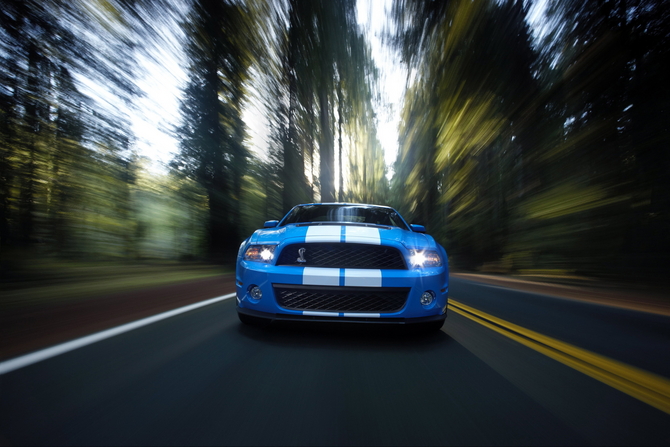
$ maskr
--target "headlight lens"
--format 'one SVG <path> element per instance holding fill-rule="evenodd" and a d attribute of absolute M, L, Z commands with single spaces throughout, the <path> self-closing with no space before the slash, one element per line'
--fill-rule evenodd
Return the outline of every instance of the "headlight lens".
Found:
<path fill-rule="evenodd" d="M 442 262 L 439 255 L 436 251 L 432 250 L 410 250 L 410 264 L 414 267 L 423 268 L 434 267 L 438 267 L 442 265 Z"/>
<path fill-rule="evenodd" d="M 250 245 L 247 249 L 244 255 L 244 260 L 258 262 L 267 263 L 271 263 L 274 258 L 274 252 L 277 247 L 276 245 Z"/>

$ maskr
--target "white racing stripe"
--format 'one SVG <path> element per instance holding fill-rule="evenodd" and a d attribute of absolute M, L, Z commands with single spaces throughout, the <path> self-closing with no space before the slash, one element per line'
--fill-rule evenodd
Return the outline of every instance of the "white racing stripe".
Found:
<path fill-rule="evenodd" d="M 345 243 L 359 243 L 376 245 L 380 245 L 381 241 L 379 229 L 375 228 L 355 226 L 345 226 Z"/>
<path fill-rule="evenodd" d="M 341 240 L 341 226 L 328 226 L 314 225 L 308 227 L 307 232 L 305 238 L 305 243 L 322 242 L 334 242 L 339 243 Z"/>
<path fill-rule="evenodd" d="M 315 316 L 334 317 L 338 317 L 340 313 L 336 312 L 328 312 L 308 311 L 303 311 L 303 315 L 308 316 Z"/>
<path fill-rule="evenodd" d="M 344 286 L 361 287 L 382 287 L 382 274 L 381 270 L 375 269 L 344 269 Z"/>
<path fill-rule="evenodd" d="M 9 360 L 0 363 L 0 375 L 4 374 L 77 349 L 133 330 L 186 312 L 234 297 L 236 293 L 232 293 L 218 297 L 203 301 L 179 308 L 142 319 L 83 337 Z"/>
<path fill-rule="evenodd" d="M 303 274 L 302 285 L 340 286 L 340 268 L 328 268 L 304 267 Z"/>

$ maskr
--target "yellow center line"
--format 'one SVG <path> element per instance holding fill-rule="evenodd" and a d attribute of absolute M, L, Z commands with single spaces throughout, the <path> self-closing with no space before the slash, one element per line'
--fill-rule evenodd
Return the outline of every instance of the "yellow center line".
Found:
<path fill-rule="evenodd" d="M 552 358 L 656 408 L 670 415 L 670 380 L 631 366 L 521 327 L 456 301 L 450 298 L 448 308 L 453 311 L 489 328 L 528 347 Z"/>

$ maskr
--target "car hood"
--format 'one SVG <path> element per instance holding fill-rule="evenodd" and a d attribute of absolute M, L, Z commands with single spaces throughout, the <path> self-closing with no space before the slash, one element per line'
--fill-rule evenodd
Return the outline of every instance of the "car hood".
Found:
<path fill-rule="evenodd" d="M 335 224 L 319 225 L 292 224 L 278 228 L 257 230 L 249 239 L 250 244 L 272 245 L 283 243 L 340 242 L 391 245 L 400 244 L 408 248 L 436 249 L 438 245 L 430 235 L 405 230 L 395 227 L 352 225 L 341 225 Z"/>

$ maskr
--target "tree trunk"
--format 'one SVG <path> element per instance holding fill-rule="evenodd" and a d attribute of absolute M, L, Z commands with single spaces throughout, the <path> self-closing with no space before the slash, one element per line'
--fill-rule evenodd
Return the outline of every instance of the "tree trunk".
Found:
<path fill-rule="evenodd" d="M 19 199 L 19 223 L 20 243 L 25 246 L 29 245 L 33 242 L 35 222 L 35 207 L 37 156 L 37 141 L 40 125 L 38 114 L 39 83 L 40 59 L 36 46 L 31 43 L 29 47 L 28 58 L 28 100 L 26 106 L 26 122 L 28 158 L 23 168 Z"/>
<path fill-rule="evenodd" d="M 290 42 L 288 60 L 285 69 L 289 85 L 289 104 L 287 112 L 287 131 L 284 136 L 283 141 L 283 166 L 281 174 L 282 184 L 282 213 L 285 214 L 296 204 L 296 177 L 297 173 L 296 152 L 297 131 L 296 126 L 297 92 L 297 82 L 295 72 L 295 52 L 296 50 L 294 42 Z"/>
<path fill-rule="evenodd" d="M 342 80 L 340 79 L 338 86 L 338 156 L 339 172 L 338 197 L 338 201 L 343 201 L 343 177 L 342 150 L 342 135 L 344 107 L 344 103 L 342 95 Z"/>
<path fill-rule="evenodd" d="M 320 171 L 321 193 L 321 202 L 332 202 L 335 200 L 334 193 L 334 180 L 333 171 L 334 153 L 333 142 L 329 112 L 329 103 L 327 93 L 324 88 L 319 88 L 319 94 L 320 116 L 321 131 L 320 146 Z"/>

